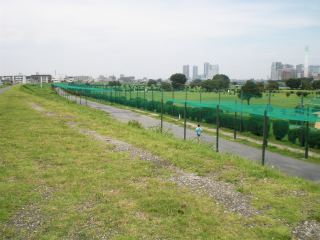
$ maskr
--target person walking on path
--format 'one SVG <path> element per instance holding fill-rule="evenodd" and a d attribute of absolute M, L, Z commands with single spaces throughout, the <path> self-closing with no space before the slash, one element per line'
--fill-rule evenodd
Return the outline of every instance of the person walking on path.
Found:
<path fill-rule="evenodd" d="M 198 128 L 197 126 L 196 130 L 198 138 L 198 141 L 200 141 L 200 138 L 202 131 L 201 127 L 200 129 L 200 124 L 198 124 Z"/>

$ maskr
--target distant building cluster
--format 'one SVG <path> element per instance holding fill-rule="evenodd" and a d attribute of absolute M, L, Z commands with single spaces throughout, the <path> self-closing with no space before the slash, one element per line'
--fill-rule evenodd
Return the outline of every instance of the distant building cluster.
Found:
<path fill-rule="evenodd" d="M 314 80 L 320 79 L 320 65 L 309 65 L 306 69 L 304 64 L 299 64 L 294 67 L 293 65 L 287 64 L 282 64 L 282 62 L 273 62 L 271 66 L 271 75 L 270 80 L 286 80 L 290 78 L 302 78 L 306 77 L 316 79 Z"/>
<path fill-rule="evenodd" d="M 199 75 L 198 72 L 198 66 L 193 66 L 193 70 L 192 79 L 199 79 L 203 80 L 212 79 L 215 75 L 219 74 L 219 68 L 218 64 L 216 65 L 212 65 L 207 62 L 205 63 L 204 64 L 204 70 L 203 74 Z M 188 80 L 192 78 L 190 78 L 189 69 L 189 65 L 183 65 L 183 73 L 187 78 Z"/>
<path fill-rule="evenodd" d="M 29 83 L 49 83 L 72 82 L 107 82 L 111 81 L 128 82 L 147 82 L 150 80 L 145 77 L 141 79 L 135 79 L 135 76 L 125 76 L 124 74 L 120 74 L 120 76 L 118 79 L 115 75 L 110 76 L 104 75 L 99 75 L 98 79 L 91 76 L 70 76 L 63 74 L 57 74 L 53 75 L 47 74 L 41 74 L 37 73 L 33 75 L 27 76 L 21 73 L 18 75 L 0 76 L 0 82 L 1 84 L 10 83 L 18 83 L 22 84 Z"/>

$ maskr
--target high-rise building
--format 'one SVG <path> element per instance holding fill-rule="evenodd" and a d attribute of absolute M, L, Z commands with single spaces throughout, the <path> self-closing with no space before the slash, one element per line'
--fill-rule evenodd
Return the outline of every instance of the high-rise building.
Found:
<path fill-rule="evenodd" d="M 320 72 L 320 65 L 309 65 L 309 73 L 316 73 Z"/>
<path fill-rule="evenodd" d="M 307 78 L 308 78 L 308 60 L 309 50 L 309 46 L 305 46 L 305 62 L 304 66 L 305 64 L 304 77 Z"/>
<path fill-rule="evenodd" d="M 204 62 L 204 77 L 205 79 L 208 73 L 208 70 L 210 65 L 207 61 L 205 64 Z"/>
<path fill-rule="evenodd" d="M 183 65 L 183 74 L 187 77 L 185 78 L 189 79 L 189 65 Z"/>
<path fill-rule="evenodd" d="M 194 79 L 198 78 L 198 66 L 193 66 L 193 79 Z"/>
<path fill-rule="evenodd" d="M 219 68 L 218 64 L 216 65 L 209 65 L 209 66 L 206 76 L 207 79 L 212 79 L 215 75 L 219 74 Z"/>
<path fill-rule="evenodd" d="M 297 74 L 300 73 L 302 73 L 304 70 L 304 65 L 303 64 L 299 64 L 297 65 L 296 66 L 296 70 Z"/>
<path fill-rule="evenodd" d="M 271 80 L 281 80 L 281 75 L 283 70 L 283 66 L 281 62 L 273 62 L 271 68 Z"/>

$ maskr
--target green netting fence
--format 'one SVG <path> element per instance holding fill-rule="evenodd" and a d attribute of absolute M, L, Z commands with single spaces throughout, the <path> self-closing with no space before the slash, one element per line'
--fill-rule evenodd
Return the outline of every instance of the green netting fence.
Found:
<path fill-rule="evenodd" d="M 263 128 L 264 114 L 266 111 L 266 116 L 272 119 L 279 119 L 288 120 L 296 125 L 305 122 L 320 122 L 319 109 L 303 107 L 303 96 L 294 100 L 294 104 L 290 103 L 292 107 L 281 107 L 283 101 L 279 98 L 275 100 L 274 94 L 282 94 L 278 93 L 269 92 L 260 96 L 256 96 L 239 92 L 216 92 L 194 91 L 187 89 L 182 89 L 174 91 L 165 91 L 161 89 L 148 89 L 144 87 L 138 86 L 131 87 L 125 86 L 120 87 L 103 85 L 65 84 L 53 84 L 54 87 L 60 87 L 72 94 L 81 96 L 87 98 L 92 98 L 101 101 L 107 101 L 138 108 L 154 112 L 161 113 L 161 102 L 163 98 L 162 113 L 195 121 L 213 124 L 217 124 L 217 105 L 219 108 L 219 121 L 220 127 L 224 127 L 232 129 L 251 132 L 257 135 L 263 135 Z M 296 139 L 292 140 L 288 139 L 293 142 L 297 139 L 302 142 L 306 131 L 297 127 L 289 131 L 295 132 Z M 320 131 L 314 131 L 310 134 L 320 135 Z M 315 145 L 320 147 L 320 136 Z M 298 131 L 303 134 L 299 135 Z"/>

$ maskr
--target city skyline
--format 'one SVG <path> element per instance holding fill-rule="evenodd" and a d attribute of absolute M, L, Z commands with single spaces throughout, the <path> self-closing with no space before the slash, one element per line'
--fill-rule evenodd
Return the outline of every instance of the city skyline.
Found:
<path fill-rule="evenodd" d="M 308 65 L 320 65 L 320 59 L 320 20 L 318 16 L 320 5 L 318 1 L 308 0 L 303 2 L 283 0 L 275 1 L 261 1 L 245 0 L 240 3 L 234 0 L 220 1 L 201 0 L 197 2 L 189 1 L 156 1 L 148 2 L 138 0 L 133 3 L 127 0 L 111 1 L 94 0 L 89 2 L 67 0 L 49 1 L 32 0 L 27 2 L 20 0 L 13 1 L 0 0 L 0 34 L 0 75 L 16 75 L 22 72 L 25 76 L 38 72 L 42 74 L 63 74 L 79 76 L 84 75 L 97 76 L 104 74 L 119 76 L 123 74 L 141 79 L 146 76 L 150 79 L 159 78 L 168 79 L 173 73 L 182 73 L 181 65 L 199 66 L 198 73 L 204 73 L 203 63 L 219 63 L 219 73 L 228 75 L 230 79 L 266 79 L 270 72 L 270 63 L 275 62 L 289 63 L 293 65 L 303 64 L 305 55 L 304 47 L 309 46 Z"/>

